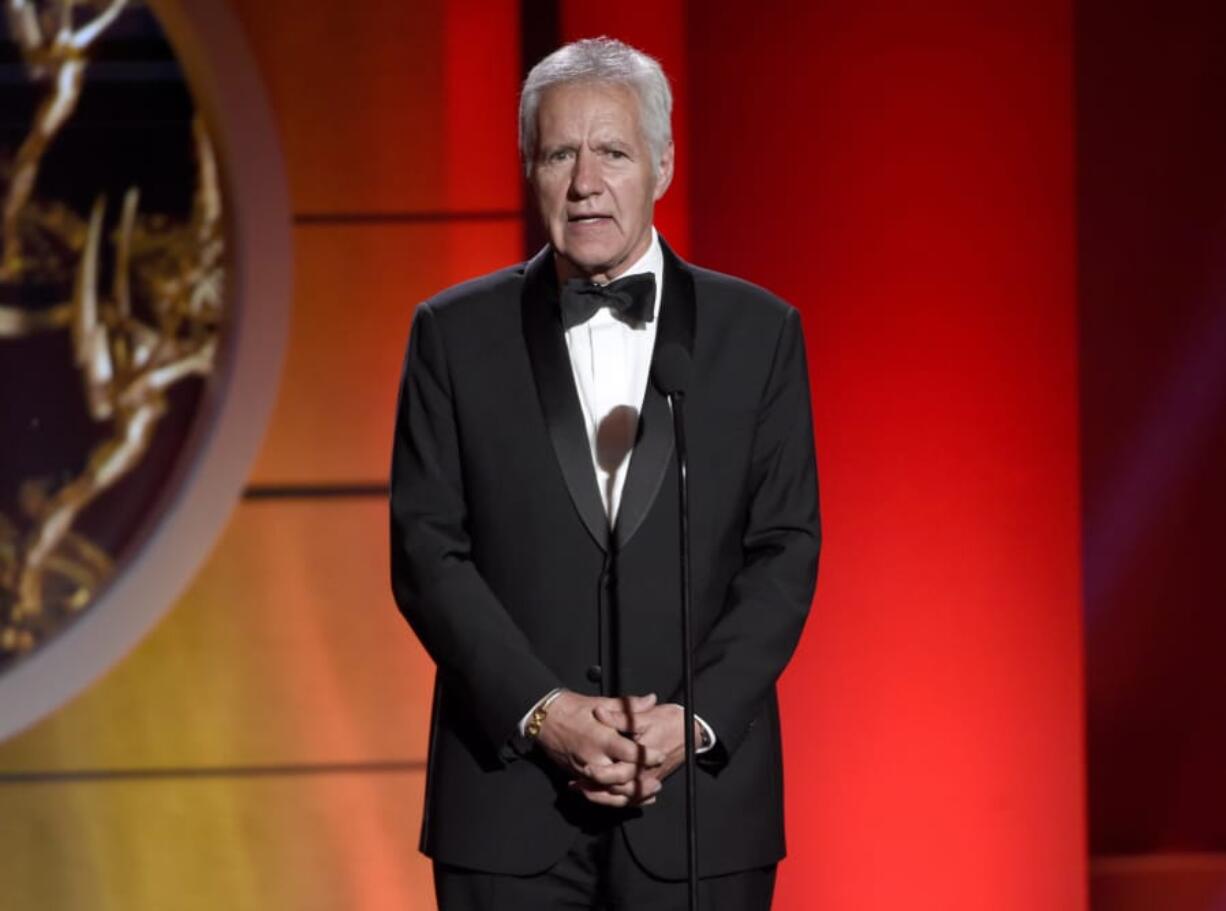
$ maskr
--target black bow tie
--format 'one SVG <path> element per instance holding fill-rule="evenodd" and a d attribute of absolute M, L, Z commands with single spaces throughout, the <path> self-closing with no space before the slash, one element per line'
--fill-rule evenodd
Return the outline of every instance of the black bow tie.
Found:
<path fill-rule="evenodd" d="M 653 273 L 641 273 L 622 278 L 604 285 L 597 285 L 585 279 L 572 279 L 567 281 L 562 289 L 560 301 L 563 327 L 568 329 L 586 322 L 602 307 L 609 307 L 615 315 L 624 320 L 634 322 L 650 322 L 654 316 L 655 290 L 655 278 Z"/>

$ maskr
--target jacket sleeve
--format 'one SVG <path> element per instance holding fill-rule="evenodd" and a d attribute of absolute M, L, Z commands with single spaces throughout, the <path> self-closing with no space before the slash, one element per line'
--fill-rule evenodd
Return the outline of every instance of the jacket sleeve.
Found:
<path fill-rule="evenodd" d="M 712 726 L 717 738 L 716 748 L 702 758 L 705 766 L 718 766 L 728 761 L 744 738 L 795 649 L 813 597 L 821 539 L 816 468 L 804 346 L 798 313 L 790 307 L 779 334 L 770 374 L 761 394 L 750 465 L 751 495 L 742 543 L 745 562 L 730 582 L 721 615 L 694 652 L 695 709 Z"/>
<path fill-rule="evenodd" d="M 527 709 L 560 682 L 533 651 L 532 646 L 474 566 L 467 528 L 467 514 L 453 391 L 438 318 L 428 302 L 419 306 L 414 317 L 399 395 L 391 472 L 391 568 L 393 593 L 401 611 L 436 664 L 448 691 L 461 697 L 487 739 L 492 752 L 504 759 L 513 759 L 518 723 Z"/>

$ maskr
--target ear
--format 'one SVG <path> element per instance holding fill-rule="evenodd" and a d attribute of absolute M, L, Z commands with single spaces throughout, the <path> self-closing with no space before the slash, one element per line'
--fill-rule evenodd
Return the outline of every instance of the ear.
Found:
<path fill-rule="evenodd" d="M 658 201 L 664 194 L 670 185 L 674 174 L 674 143 L 670 140 L 660 156 L 659 174 L 654 190 L 653 199 Z"/>

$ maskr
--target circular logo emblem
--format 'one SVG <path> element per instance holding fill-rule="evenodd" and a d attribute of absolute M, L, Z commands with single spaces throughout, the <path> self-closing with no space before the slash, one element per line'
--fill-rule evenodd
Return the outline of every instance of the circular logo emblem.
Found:
<path fill-rule="evenodd" d="M 36 720 L 93 680 L 132 646 L 182 590 L 213 542 L 240 491 L 272 403 L 287 324 L 290 256 L 288 207 L 275 135 L 239 31 L 221 2 L 143 5 L 118 0 L 90 3 L 11 0 L 6 7 L 5 40 L 20 51 L 19 76 L 0 87 L 8 117 L 0 133 L 0 608 L 0 739 Z"/>

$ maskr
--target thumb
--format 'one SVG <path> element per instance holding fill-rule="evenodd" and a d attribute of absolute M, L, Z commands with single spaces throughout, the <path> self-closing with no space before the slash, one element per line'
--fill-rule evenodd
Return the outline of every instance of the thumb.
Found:
<path fill-rule="evenodd" d="M 631 712 L 643 712 L 648 710 L 655 706 L 657 702 L 657 697 L 654 692 L 639 696 L 631 695 L 623 697 L 627 710 Z"/>

